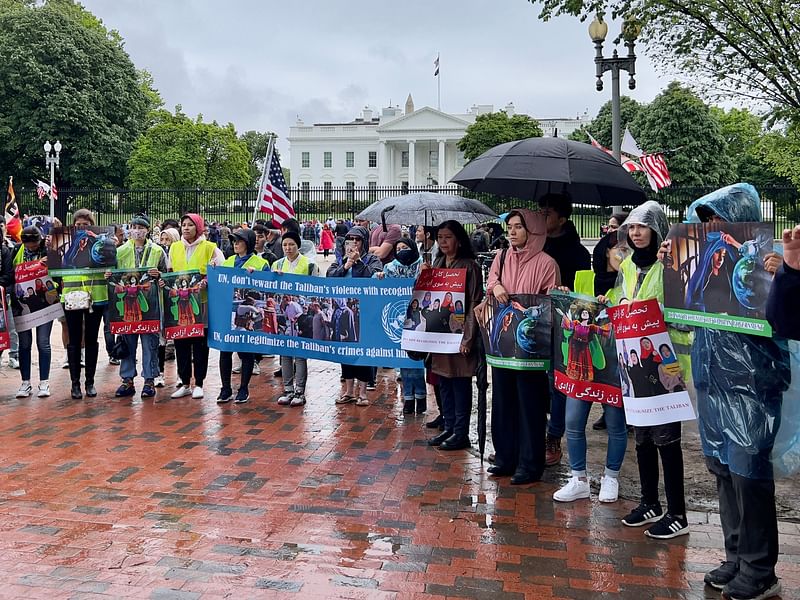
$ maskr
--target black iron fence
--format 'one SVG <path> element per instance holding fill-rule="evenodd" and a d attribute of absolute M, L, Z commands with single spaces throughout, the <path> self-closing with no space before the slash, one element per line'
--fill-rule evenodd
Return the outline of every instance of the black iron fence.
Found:
<path fill-rule="evenodd" d="M 136 213 L 146 212 L 154 221 L 177 217 L 187 212 L 199 212 L 209 221 L 234 223 L 253 221 L 258 195 L 254 188 L 242 189 L 160 189 L 138 190 L 114 189 L 59 189 L 59 198 L 56 204 L 56 214 L 62 221 L 73 211 L 83 206 L 96 212 L 98 224 L 125 223 Z M 499 214 L 521 204 L 519 200 L 483 194 L 474 194 L 459 188 L 447 187 L 429 187 L 409 188 L 405 186 L 387 187 L 336 187 L 296 187 L 291 189 L 291 197 L 299 219 L 305 220 L 329 218 L 351 220 L 365 208 L 381 198 L 417 191 L 430 191 L 475 197 L 488 205 Z M 769 187 L 760 190 L 764 220 L 773 222 L 778 236 L 782 230 L 800 222 L 800 196 L 797 189 L 790 187 Z M 651 194 L 651 198 L 664 205 L 672 222 L 683 220 L 685 208 L 695 199 L 709 192 L 713 188 L 667 188 L 656 194 Z M 576 204 L 572 218 L 583 238 L 599 237 L 601 227 L 608 219 L 611 209 Z M 19 190 L 17 196 L 22 212 L 29 215 L 50 213 L 48 198 L 39 199 L 35 190 Z"/>

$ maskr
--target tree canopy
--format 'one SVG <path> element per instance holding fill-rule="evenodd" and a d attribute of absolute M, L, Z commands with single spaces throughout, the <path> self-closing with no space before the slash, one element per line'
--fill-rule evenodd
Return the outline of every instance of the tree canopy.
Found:
<path fill-rule="evenodd" d="M 494 146 L 507 142 L 534 137 L 541 137 L 543 133 L 538 121 L 525 114 L 519 114 L 509 117 L 507 113 L 502 111 L 478 115 L 476 121 L 467 128 L 465 134 L 458 143 L 457 148 L 464 153 L 465 159 L 472 160 Z"/>
<path fill-rule="evenodd" d="M 633 14 L 642 26 L 641 40 L 645 43 L 649 54 L 675 73 L 685 73 L 697 90 L 709 96 L 749 100 L 769 108 L 773 119 L 794 118 L 800 115 L 800 62 L 796 59 L 800 52 L 800 15 L 797 3 L 772 0 L 746 0 L 739 2 L 720 0 L 527 0 L 533 4 L 541 5 L 540 19 L 546 20 L 561 14 L 580 16 L 582 20 L 609 11 L 614 18 Z"/>
<path fill-rule="evenodd" d="M 108 31 L 96 17 L 71 0 L 49 0 L 41 5 L 22 0 L 1 0 L 0 5 L 0 116 L 0 175 L 17 175 L 22 182 L 35 175 L 45 177 L 42 145 L 46 139 L 61 141 L 64 147 L 59 180 L 63 186 L 94 187 L 123 184 L 127 160 L 136 139 L 145 128 L 148 102 L 133 64 L 124 50 L 118 34 Z"/>

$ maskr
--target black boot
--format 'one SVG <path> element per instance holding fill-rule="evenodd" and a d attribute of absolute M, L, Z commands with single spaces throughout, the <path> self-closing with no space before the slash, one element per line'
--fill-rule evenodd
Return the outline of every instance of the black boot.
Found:
<path fill-rule="evenodd" d="M 94 385 L 94 382 L 91 382 L 87 380 L 85 384 L 86 394 L 87 397 L 95 397 L 99 394 L 98 393 Z"/>
<path fill-rule="evenodd" d="M 427 398 L 417 398 L 416 401 L 416 414 L 422 414 L 426 412 L 427 408 Z"/>
<path fill-rule="evenodd" d="M 414 400 L 406 400 L 405 402 L 404 400 L 403 410 L 403 414 L 405 415 L 409 415 L 414 413 L 415 404 Z"/>
<path fill-rule="evenodd" d="M 79 381 L 73 381 L 71 388 L 71 399 L 82 399 L 83 395 Z"/>
<path fill-rule="evenodd" d="M 439 446 L 446 440 L 452 436 L 452 432 L 444 431 L 438 435 L 433 438 L 429 438 L 427 442 L 429 446 Z"/>
<path fill-rule="evenodd" d="M 444 420 L 441 414 L 431 421 L 426 423 L 426 427 L 431 428 L 437 428 L 441 431 L 443 431 L 444 425 Z"/>

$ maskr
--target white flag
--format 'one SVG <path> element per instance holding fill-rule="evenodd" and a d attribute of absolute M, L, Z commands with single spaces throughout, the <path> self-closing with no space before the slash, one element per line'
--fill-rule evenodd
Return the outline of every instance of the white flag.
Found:
<path fill-rule="evenodd" d="M 623 140 L 621 146 L 621 150 L 626 153 L 636 157 L 641 157 L 644 153 L 640 148 L 627 127 L 626 128 L 624 134 Z"/>

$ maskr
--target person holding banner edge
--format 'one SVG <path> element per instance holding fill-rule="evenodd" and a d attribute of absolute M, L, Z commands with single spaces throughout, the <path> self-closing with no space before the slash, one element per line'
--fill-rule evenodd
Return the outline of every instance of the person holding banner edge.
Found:
<path fill-rule="evenodd" d="M 150 221 L 146 215 L 137 215 L 131 220 L 128 230 L 129 239 L 117 248 L 117 269 L 148 269 L 147 274 L 153 281 L 153 286 L 159 278 L 161 272 L 166 271 L 166 254 L 159 245 L 150 240 Z M 155 379 L 160 375 L 158 357 L 159 333 L 145 333 L 143 334 L 126 334 L 121 337 L 128 348 L 128 355 L 122 359 L 120 369 L 121 384 L 115 392 L 115 397 L 129 397 L 135 395 L 134 379 L 136 375 L 136 356 L 139 339 L 141 339 L 142 353 L 142 374 L 145 379 L 141 394 L 142 399 L 156 396 Z M 104 277 L 109 280 L 113 274 L 107 270 Z"/>
<path fill-rule="evenodd" d="M 491 429 L 495 455 L 494 465 L 488 468 L 488 472 L 497 476 L 511 476 L 511 483 L 515 485 L 531 483 L 540 479 L 545 467 L 545 438 L 547 423 L 547 406 L 549 399 L 549 380 L 545 371 L 516 370 L 492 367 L 492 412 Z M 560 285 L 559 267 L 553 258 L 543 252 L 546 239 L 546 216 L 527 209 L 511 209 L 506 218 L 510 248 L 495 255 L 489 274 L 486 291 L 495 297 L 501 305 L 508 305 L 512 294 L 544 294 Z M 475 308 L 475 315 L 480 319 L 485 306 L 483 302 Z"/>
<path fill-rule="evenodd" d="M 431 371 L 438 376 L 442 401 L 442 414 L 444 418 L 444 432 L 428 440 L 428 444 L 448 451 L 468 448 L 471 444 L 468 436 L 472 402 L 472 378 L 475 374 L 478 364 L 477 354 L 473 350 L 478 334 L 477 320 L 473 309 L 481 302 L 483 295 L 483 278 L 468 235 L 459 221 L 449 220 L 440 224 L 437 235 L 439 254 L 432 266 L 436 268 L 453 269 L 466 269 L 465 319 L 463 336 L 459 354 L 447 354 L 431 353 Z M 421 270 L 431 268 L 431 264 L 423 263 Z"/>
<path fill-rule="evenodd" d="M 182 238 L 170 246 L 168 258 L 168 268 L 172 271 L 198 270 L 204 277 L 199 285 L 204 289 L 208 283 L 205 278 L 208 266 L 221 265 L 225 259 L 221 250 L 213 243 L 207 240 L 204 235 L 205 223 L 200 214 L 188 213 L 181 217 L 181 226 Z M 204 398 L 203 384 L 208 368 L 208 330 L 206 327 L 204 337 L 181 339 L 175 339 L 175 352 L 180 385 L 170 396 L 175 399 L 191 395 L 194 400 Z M 195 389 L 190 388 L 192 373 L 194 371 Z M 163 280 L 159 279 L 159 285 L 163 285 Z"/>

